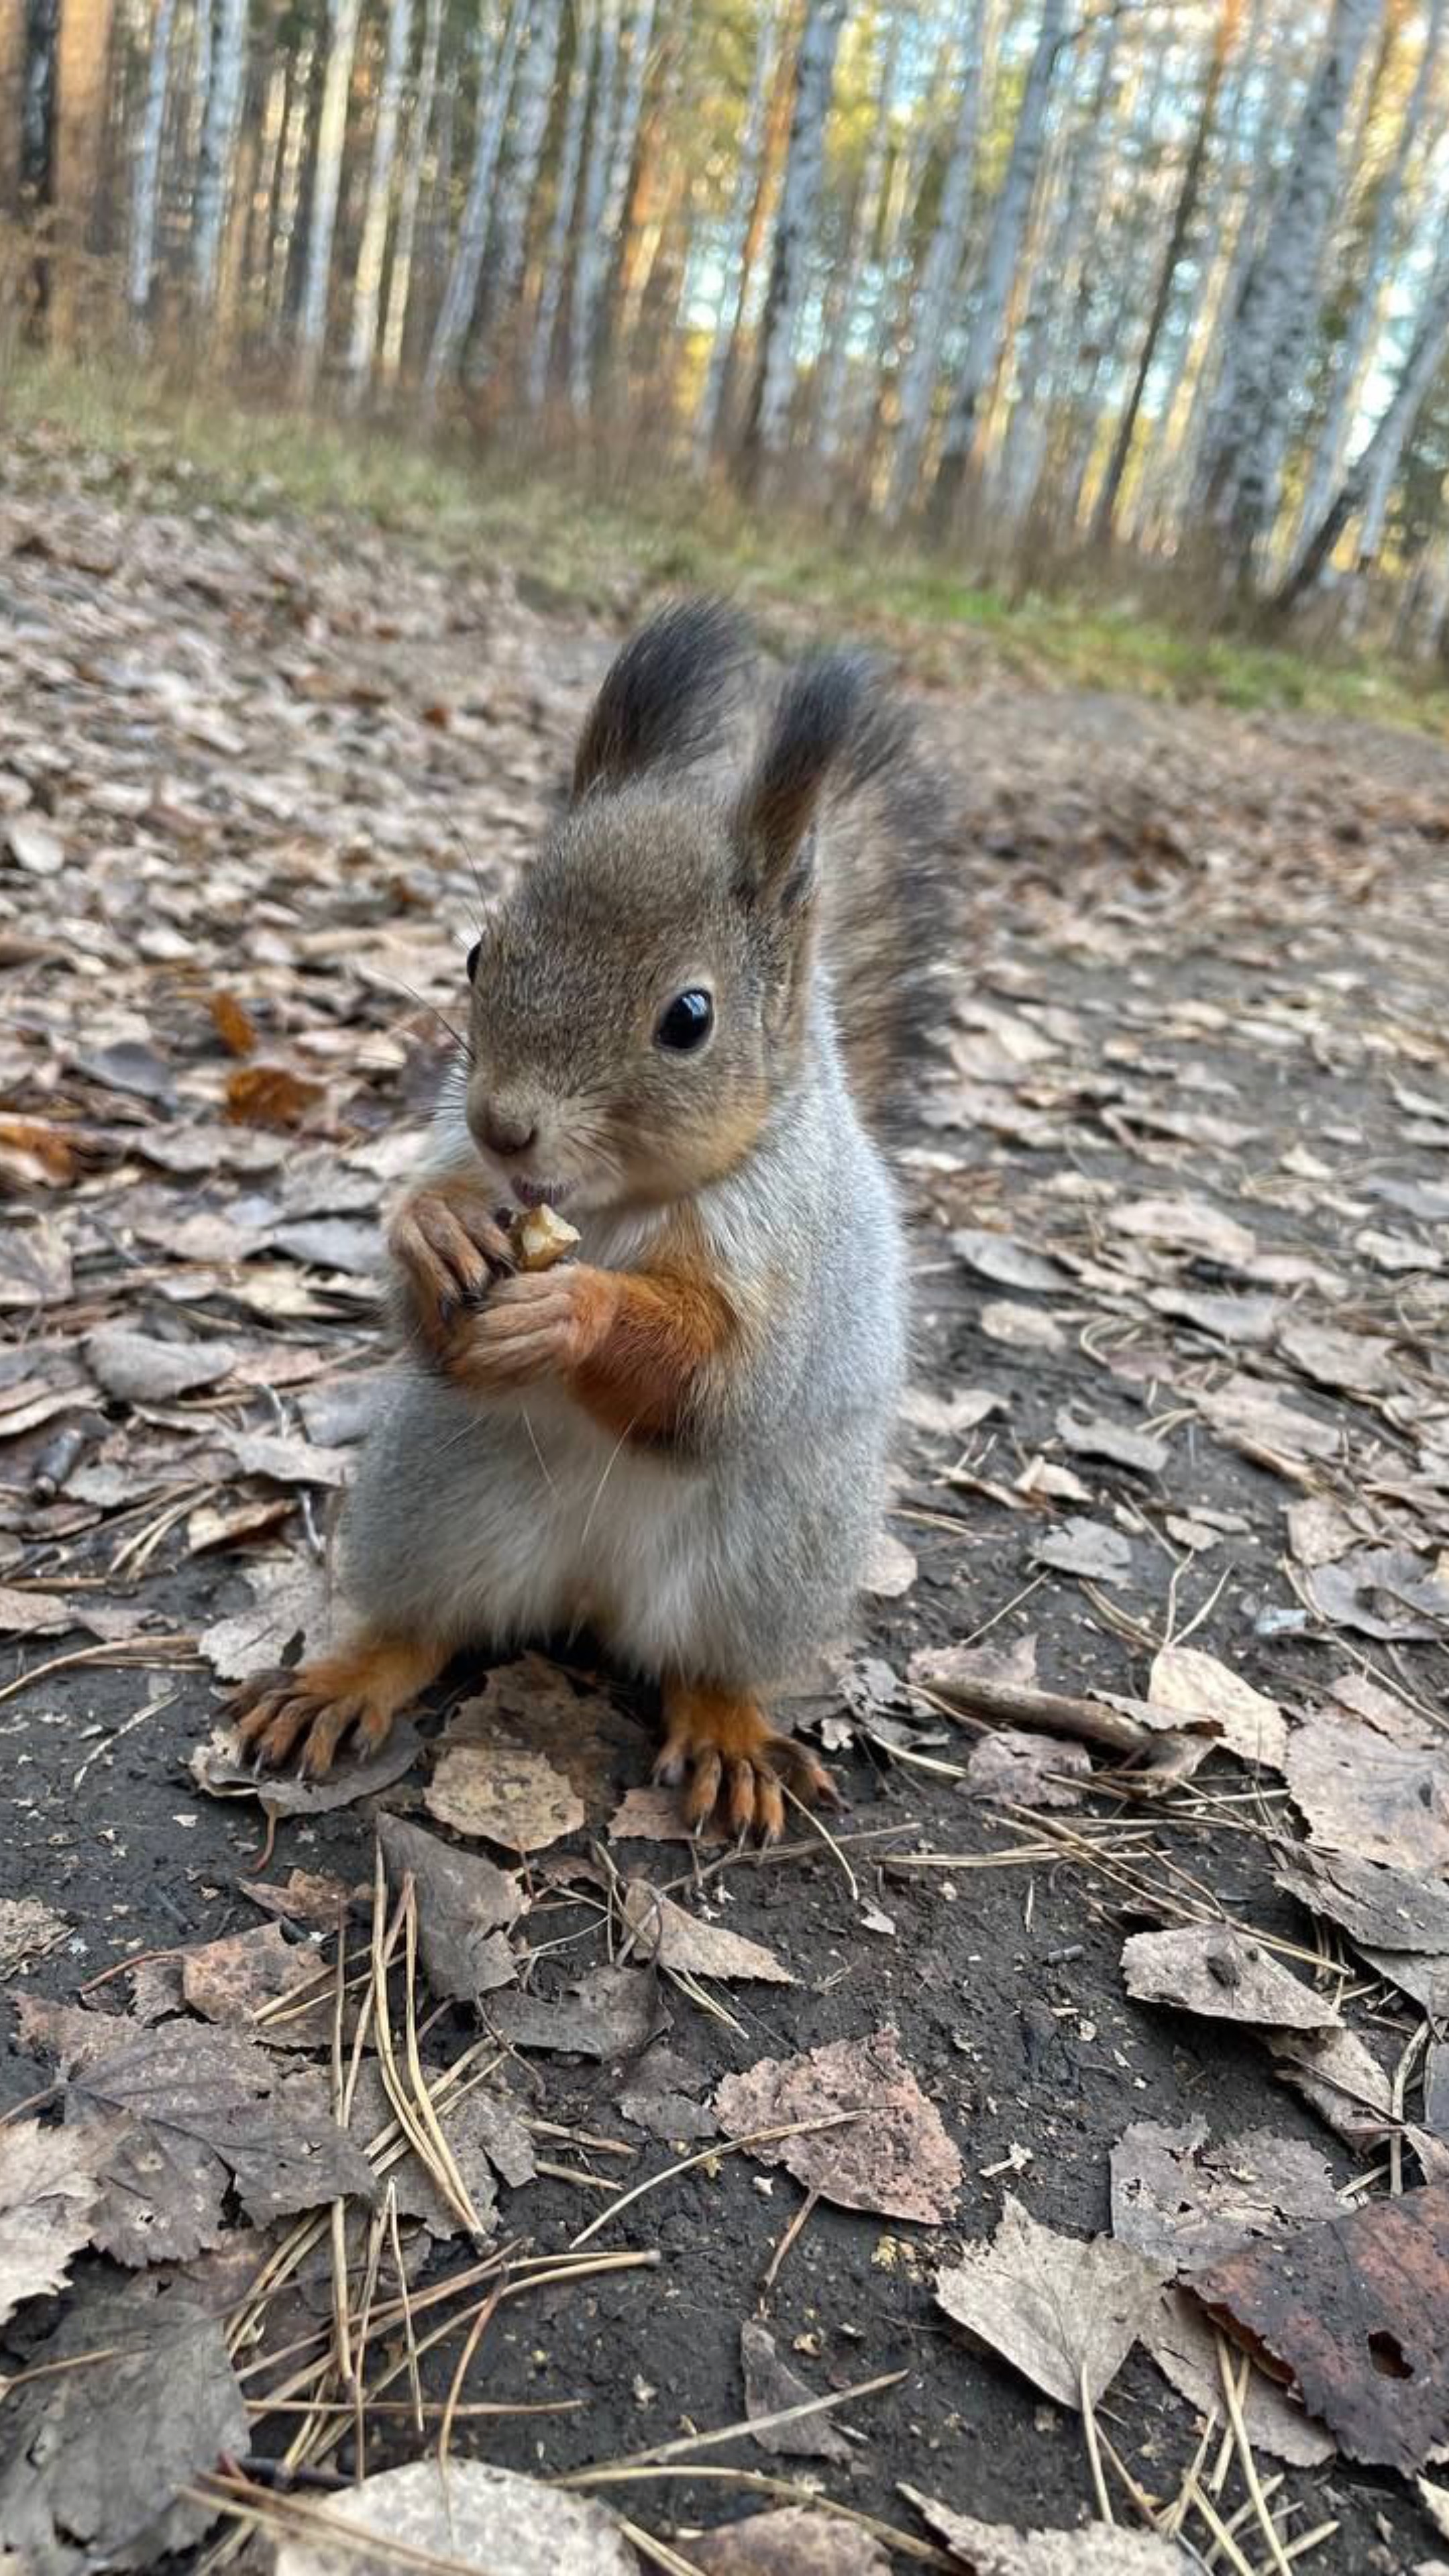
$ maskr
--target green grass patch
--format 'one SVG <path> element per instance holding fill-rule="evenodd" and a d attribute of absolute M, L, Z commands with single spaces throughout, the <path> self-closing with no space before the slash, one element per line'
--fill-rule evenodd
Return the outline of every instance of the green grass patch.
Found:
<path fill-rule="evenodd" d="M 314 521 L 362 518 L 444 560 L 499 560 L 585 607 L 612 607 L 621 588 L 720 587 L 742 597 L 768 629 L 777 622 L 797 636 L 802 622 L 886 641 L 926 677 L 948 685 L 1007 671 L 1039 682 L 1265 710 L 1301 710 L 1449 733 L 1449 688 L 1442 675 L 1369 653 L 1316 656 L 1206 624 L 1183 595 L 1181 614 L 1068 584 L 1015 595 L 866 529 L 839 540 L 796 516 L 750 513 L 726 490 L 655 481 L 626 486 L 615 472 L 541 465 L 500 443 L 481 451 L 214 391 L 183 391 L 138 367 L 25 358 L 10 369 L 3 406 L 19 472 L 28 446 L 87 450 L 91 473 L 131 492 L 246 515 L 301 514 Z"/>

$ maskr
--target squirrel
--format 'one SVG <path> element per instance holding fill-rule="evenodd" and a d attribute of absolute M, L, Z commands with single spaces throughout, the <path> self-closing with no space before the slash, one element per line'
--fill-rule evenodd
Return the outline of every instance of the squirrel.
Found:
<path fill-rule="evenodd" d="M 783 1830 L 786 1799 L 833 1801 L 835 1785 L 811 1751 L 773 1728 L 764 1704 L 819 1649 L 841 1638 L 881 1515 L 907 1346 L 903 1225 L 880 1140 L 895 1077 L 924 1028 L 929 952 L 942 949 L 943 842 L 938 799 L 908 716 L 861 658 L 823 654 L 786 676 L 741 785 L 709 777 L 748 655 L 734 612 L 705 600 L 669 608 L 646 624 L 612 664 L 580 734 L 567 806 L 536 858 L 492 910 L 466 960 L 471 999 L 466 1058 L 443 1093 L 429 1154 L 388 1233 L 405 1352 L 395 1391 L 369 1435 L 342 1522 L 342 1579 L 360 1624 L 341 1650 L 247 1688 L 235 1713 L 251 1759 L 325 1773 L 345 1735 L 370 1753 L 456 1653 L 588 1628 L 619 1665 L 660 1686 L 665 1734 L 655 1777 L 682 1786 L 686 1820 L 772 1840 Z M 546 1203 L 580 1231 L 579 1257 L 531 1274 L 516 1270 L 506 1216 Z"/>

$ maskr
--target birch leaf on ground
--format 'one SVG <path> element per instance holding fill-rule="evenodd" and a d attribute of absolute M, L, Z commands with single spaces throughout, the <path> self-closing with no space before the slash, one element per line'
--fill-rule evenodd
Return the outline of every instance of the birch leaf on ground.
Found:
<path fill-rule="evenodd" d="M 239 1753 L 233 1729 L 221 1726 L 192 1754 L 189 1769 L 198 1786 L 214 1797 L 251 1797 L 279 1816 L 307 1816 L 333 1811 L 375 1794 L 402 1778 L 419 1755 L 422 1741 L 410 1719 L 396 1720 L 384 1744 L 364 1758 L 348 1757 L 346 1750 L 332 1770 L 320 1779 L 307 1779 L 294 1772 L 271 1770 L 257 1772 Z"/>
<path fill-rule="evenodd" d="M 1079 1806 L 1093 1769 L 1085 1745 L 1016 1728 L 1002 1728 L 982 1738 L 967 1754 L 965 1793 L 1003 1805 L 1031 1808 L 1067 1808 Z"/>
<path fill-rule="evenodd" d="M 199 1646 L 219 1681 L 234 1682 L 252 1678 L 284 1663 L 291 1648 L 319 1651 L 329 1615 L 327 1588 L 322 1571 L 303 1556 L 267 1560 L 248 1572 L 251 1607 L 212 1623 L 200 1636 Z"/>
<path fill-rule="evenodd" d="M 1268 2045 L 1279 2075 L 1313 2107 L 1335 2133 L 1358 2152 L 1370 2149 L 1396 2127 L 1391 2081 L 1356 2033 L 1340 2028 L 1326 2031 L 1269 2035 Z"/>
<path fill-rule="evenodd" d="M 1216 2337 L 1197 2302 L 1180 2288 L 1166 2289 L 1160 2306 L 1141 2337 L 1145 2348 L 1168 2381 L 1204 2418 L 1222 2415 L 1223 2396 Z M 1256 2367 L 1249 2372 L 1242 2402 L 1246 2426 L 1253 2447 L 1289 2464 L 1304 2467 L 1320 2465 L 1336 2456 L 1336 2445 L 1328 2431 L 1305 2412 L 1293 2394 Z"/>
<path fill-rule="evenodd" d="M 621 1956 L 635 1956 L 642 1962 L 700 1975 L 786 1984 L 794 1983 L 792 1972 L 768 1949 L 723 1927 L 700 1919 L 641 1879 L 635 1879 L 625 1888 L 622 1910 L 632 1937 Z"/>
<path fill-rule="evenodd" d="M 315 1999 L 309 2010 L 266 2023 L 256 2035 L 274 2045 L 327 2046 L 335 2013 L 330 1984 L 319 1984 L 320 1954 L 310 1944 L 289 1942 L 275 1922 L 222 1938 L 183 1954 L 180 1961 L 182 2001 L 209 2022 L 244 2028 L 255 2024 L 260 2009 L 310 1986 Z"/>
<path fill-rule="evenodd" d="M 1130 1578 L 1132 1560 L 1130 1542 L 1120 1533 L 1083 1516 L 1070 1516 L 1037 1543 L 1032 1562 L 1102 1583 L 1120 1585 Z"/>
<path fill-rule="evenodd" d="M 607 1822 L 606 1832 L 610 1842 L 627 1840 L 674 1841 L 707 1847 L 721 1845 L 728 1839 L 722 1827 L 708 1819 L 702 1832 L 696 1835 L 687 1821 L 677 1791 L 651 1784 L 631 1787 Z"/>
<path fill-rule="evenodd" d="M 892 2563 L 878 2541 L 861 2526 L 827 2512 L 796 2505 L 746 2516 L 721 2528 L 688 2539 L 689 2564 L 704 2576 L 891 2576 Z"/>
<path fill-rule="evenodd" d="M 746 2320 L 740 2331 L 741 2359 L 745 2396 L 745 2414 L 752 2420 L 769 2416 L 807 2402 L 818 2394 L 784 2361 L 769 2330 L 755 2320 Z M 827 2414 L 823 2413 L 752 2435 L 759 2448 L 771 2455 L 845 2460 L 851 2457 L 851 2446 Z"/>
<path fill-rule="evenodd" d="M 108 1395 L 128 1403 L 163 1403 L 227 1377 L 234 1363 L 235 1352 L 225 1344 L 163 1341 L 120 1326 L 106 1326 L 89 1335 L 84 1347 L 86 1362 Z"/>
<path fill-rule="evenodd" d="M 1163 2278 L 1162 2265 L 1106 2236 L 1087 2241 L 1063 2235 L 1037 2222 L 1013 2196 L 1007 2195 L 1000 2225 L 990 2245 L 968 2246 L 961 2263 L 938 2274 L 935 2294 L 945 2312 L 1057 2402 L 1074 2409 L 1080 2405 L 1083 2379 L 1094 2404 L 1109 2386 L 1155 2306 Z"/>
<path fill-rule="evenodd" d="M 1364 1860 L 1442 1874 L 1449 1870 L 1449 1745 L 1418 1746 L 1395 1743 L 1358 1719 L 1321 1711 L 1294 1729 L 1284 1766 L 1292 1799 L 1307 1820 L 1311 1841 Z"/>
<path fill-rule="evenodd" d="M 0 1899 L 0 1979 L 8 1978 L 19 1967 L 29 1960 L 54 1950 L 70 1931 L 68 1920 L 37 1898 Z"/>
<path fill-rule="evenodd" d="M 28 2357 L 33 2375 L 10 2393 L 4 2462 L 0 2466 L 0 2533 L 21 2564 L 54 2576 L 85 2576 L 100 2567 L 152 2568 L 202 2535 L 214 2514 L 181 2499 L 198 2475 L 213 2470 L 221 2454 L 246 2451 L 249 2421 L 218 2320 L 182 2296 L 152 2300 L 130 2288 L 86 2293 L 70 2302 L 53 2334 Z M 82 2354 L 101 2356 L 82 2367 L 54 2368 Z"/>
<path fill-rule="evenodd" d="M 31 2118 L 0 2128 L 0 2325 L 25 2300 L 62 2287 L 71 2258 L 91 2241 L 93 2212 L 102 2188 L 95 2167 L 98 2148 L 103 2152 L 110 2133 L 44 2127 Z"/>
<path fill-rule="evenodd" d="M 1442 1879 L 1341 1853 L 1301 1847 L 1290 1850 L 1275 1874 L 1278 1885 L 1314 1912 L 1345 1928 L 1355 1940 L 1389 1951 L 1449 1956 L 1449 1891 Z"/>
<path fill-rule="evenodd" d="M 968 2576 L 1196 2576 L 1202 2561 L 1157 2533 L 1127 2531 L 1097 2523 L 1077 2529 L 1050 2529 L 1032 2532 L 980 2522 L 903 2483 L 900 2490 Z"/>
<path fill-rule="evenodd" d="M 489 1743 L 470 1742 L 446 1746 L 423 1798 L 430 1815 L 459 1833 L 480 1836 L 521 1854 L 542 1850 L 584 1824 L 586 1808 L 569 1781 L 540 1751 L 496 1740 Z"/>
<path fill-rule="evenodd" d="M 1082 1416 L 1065 1407 L 1056 1414 L 1056 1431 L 1066 1446 L 1076 1454 L 1127 1467 L 1144 1476 L 1158 1476 L 1168 1464 L 1168 1450 L 1164 1441 L 1099 1415 Z"/>
<path fill-rule="evenodd" d="M 315 2505 L 319 2520 L 335 2520 L 349 2536 L 331 2547 L 320 2528 L 283 2541 L 275 2552 L 274 2576 L 396 2576 L 397 2548 L 426 2553 L 460 2567 L 476 2567 L 482 2576 L 639 2576 L 639 2562 L 603 2505 L 501 2468 L 454 2458 L 444 2471 L 431 2459 L 380 2472 Z M 353 2534 L 375 2537 L 376 2548 L 359 2547 Z"/>
<path fill-rule="evenodd" d="M 950 1237 L 951 1247 L 963 1264 L 995 1284 L 1018 1290 L 1062 1294 L 1073 1284 L 1058 1264 L 1010 1237 L 980 1228 L 957 1229 Z"/>
<path fill-rule="evenodd" d="M 1208 1652 L 1192 1647 L 1168 1647 L 1155 1656 L 1148 1687 L 1148 1704 L 1171 1713 L 1177 1720 L 1211 1718 L 1220 1728 L 1223 1745 L 1251 1767 L 1267 1767 L 1281 1772 L 1287 1748 L 1287 1728 L 1279 1704 L 1257 1691 Z"/>
<path fill-rule="evenodd" d="M 399 1891 L 407 1874 L 414 1880 L 418 1917 L 418 1943 L 424 1972 L 435 1996 L 469 2003 L 511 1981 L 518 1967 L 505 1933 L 525 1907 L 518 1881 L 482 1854 L 458 1851 L 437 1837 L 395 1816 L 382 1815 L 377 1827 L 391 1885 Z"/>
<path fill-rule="evenodd" d="M 1261 2243 L 1193 2275 L 1189 2285 L 1203 2304 L 1289 2373 L 1310 2413 L 1322 2418 L 1350 2459 L 1412 2473 L 1449 2440 L 1449 2180 L 1379 2201 L 1295 2233 L 1282 2243 Z"/>
<path fill-rule="evenodd" d="M 1128 1993 L 1138 2000 L 1167 2005 L 1207 2017 L 1247 2023 L 1257 2027 L 1314 2030 L 1336 2027 L 1340 2017 L 1332 2005 L 1245 1935 L 1229 1925 L 1205 1924 L 1131 1936 L 1123 1946 L 1122 1965 Z"/>
<path fill-rule="evenodd" d="M 789 2060 L 763 2060 L 744 2074 L 726 2076 L 717 2089 L 714 2104 L 726 2135 L 739 2141 L 765 2130 L 857 2111 L 860 2117 L 788 2137 L 757 2141 L 748 2151 L 762 2163 L 785 2166 L 801 2183 L 837 2205 L 925 2223 L 941 2223 L 953 2214 L 961 2180 L 961 2160 L 935 2109 L 900 2056 L 896 2031 L 889 2026 L 860 2039 L 830 2043 Z"/>
<path fill-rule="evenodd" d="M 1248 2132 L 1217 2147 L 1209 2146 L 1206 2121 L 1196 2121 L 1175 2130 L 1148 2120 L 1131 2124 L 1110 2152 L 1113 2236 L 1159 2263 L 1179 2272 L 1236 2251 L 1245 2242 L 1307 2221 L 1336 2215 L 1340 2206 L 1332 2173 L 1324 2157 L 1307 2143 L 1266 2131 Z"/>

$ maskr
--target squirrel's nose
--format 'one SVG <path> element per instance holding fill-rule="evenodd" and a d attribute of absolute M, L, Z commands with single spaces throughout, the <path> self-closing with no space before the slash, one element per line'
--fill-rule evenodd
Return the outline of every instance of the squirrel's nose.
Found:
<path fill-rule="evenodd" d="M 476 1112 L 473 1122 L 478 1139 L 488 1150 L 502 1158 L 512 1158 L 524 1155 L 534 1143 L 537 1133 L 536 1123 L 530 1123 L 524 1114 L 509 1114 L 490 1103 Z"/>

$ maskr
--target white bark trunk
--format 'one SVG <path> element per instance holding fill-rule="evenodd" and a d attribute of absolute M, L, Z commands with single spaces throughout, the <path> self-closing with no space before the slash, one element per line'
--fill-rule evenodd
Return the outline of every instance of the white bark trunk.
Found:
<path fill-rule="evenodd" d="M 628 206 L 629 187 L 640 123 L 656 9 L 656 0 L 639 0 L 629 37 L 628 68 L 612 149 L 603 218 L 605 235 L 612 246 L 620 240 Z"/>
<path fill-rule="evenodd" d="M 941 363 L 941 349 L 950 307 L 957 288 L 973 201 L 981 119 L 985 0 L 966 0 L 961 32 L 960 96 L 936 221 L 918 285 L 911 322 L 911 346 L 901 375 L 898 425 L 886 509 L 887 523 L 896 524 L 913 499 L 930 429 L 932 404 Z"/>
<path fill-rule="evenodd" d="M 903 23 L 898 16 L 887 29 L 875 110 L 848 234 L 839 261 L 821 369 L 821 383 L 816 419 L 816 452 L 821 466 L 832 469 L 842 447 L 846 388 L 862 273 L 879 229 L 895 102 L 895 79 Z"/>
<path fill-rule="evenodd" d="M 411 42 L 412 0 L 390 0 L 384 61 L 379 92 L 366 206 L 357 260 L 348 366 L 355 393 L 363 392 L 371 372 L 376 339 L 403 91 Z"/>
<path fill-rule="evenodd" d="M 203 311 L 209 311 L 215 299 L 242 94 L 246 49 L 248 0 L 223 0 L 211 58 L 211 76 L 201 140 L 193 228 L 193 269 L 197 300 Z"/>
<path fill-rule="evenodd" d="M 533 0 L 528 42 L 518 71 L 512 149 L 508 168 L 500 196 L 496 256 L 487 288 L 487 312 L 496 320 L 508 315 L 524 270 L 530 219 L 549 119 L 562 30 L 563 0 Z M 479 375 L 487 372 L 489 353 L 485 345 Z"/>
<path fill-rule="evenodd" d="M 1263 245 L 1246 281 L 1234 321 L 1233 391 L 1211 477 L 1215 516 L 1227 536 L 1234 569 L 1244 577 L 1272 529 L 1279 503 L 1294 399 L 1303 381 L 1319 313 L 1321 263 L 1338 196 L 1341 131 L 1359 64 L 1383 0 L 1336 0 Z"/>
<path fill-rule="evenodd" d="M 777 462 L 788 446 L 795 377 L 795 341 L 805 294 L 824 163 L 825 130 L 831 102 L 834 66 L 847 0 L 810 0 L 798 58 L 794 107 L 779 209 L 776 216 L 770 280 L 762 323 L 757 383 L 753 402 L 751 443 L 763 459 Z"/>
<path fill-rule="evenodd" d="M 1360 286 L 1335 360 L 1325 412 L 1304 492 L 1296 545 L 1300 551 L 1325 515 L 1337 485 L 1368 358 L 1395 258 L 1404 185 L 1424 123 L 1426 106 L 1438 66 L 1438 52 L 1446 0 L 1429 0 L 1423 51 L 1392 156 L 1380 182 Z"/>
<path fill-rule="evenodd" d="M 333 239 L 341 181 L 349 99 L 361 0 L 331 0 L 328 29 L 328 52 L 318 129 L 304 280 L 298 326 L 298 382 L 304 395 L 314 389 L 321 364 L 326 334 Z"/>
<path fill-rule="evenodd" d="M 577 194 L 594 51 L 596 16 L 593 0 L 576 0 L 574 49 L 563 137 L 529 358 L 527 390 L 529 405 L 536 412 L 542 409 L 547 396 L 558 315 L 562 304 L 574 210 Z"/>
<path fill-rule="evenodd" d="M 1041 24 L 1024 87 L 1006 171 L 992 217 L 967 344 L 950 401 L 932 497 L 932 512 L 938 521 L 948 518 L 963 479 L 973 439 L 978 407 L 997 366 L 1012 283 L 1030 215 L 1042 155 L 1047 102 L 1062 38 L 1065 0 L 1044 0 Z"/>
<path fill-rule="evenodd" d="M 575 260 L 570 325 L 569 387 L 571 407 L 577 422 L 586 422 L 591 407 L 595 335 L 609 245 L 602 237 L 602 223 L 612 158 L 617 106 L 620 32 L 619 0 L 599 0 L 592 110 Z"/>
<path fill-rule="evenodd" d="M 469 188 L 423 380 L 424 402 L 432 407 L 444 379 L 455 370 L 472 319 L 490 226 L 493 184 L 508 115 L 514 67 L 528 12 L 528 0 L 513 0 L 500 44 L 495 33 L 488 53 L 480 60 L 475 144 Z"/>
<path fill-rule="evenodd" d="M 176 0 L 157 0 L 148 64 L 146 90 L 136 159 L 128 269 L 128 299 L 134 314 L 143 318 L 149 306 L 155 258 L 155 238 L 160 195 L 161 144 L 165 121 L 170 55 Z"/>
<path fill-rule="evenodd" d="M 405 152 L 380 354 L 380 373 L 385 383 L 394 383 L 400 371 L 410 295 L 423 168 L 432 119 L 443 12 L 442 0 L 426 0 L 422 51 Z"/>
<path fill-rule="evenodd" d="M 760 172 L 778 37 L 778 0 L 768 0 L 760 10 L 752 75 L 741 133 L 731 200 L 719 253 L 720 293 L 716 303 L 704 383 L 693 427 L 692 464 L 697 475 L 707 472 L 715 444 L 731 349 L 739 326 L 744 284 L 743 253 Z"/>
<path fill-rule="evenodd" d="M 301 203 L 306 130 L 314 60 L 311 44 L 300 47 L 294 67 L 279 158 L 266 299 L 267 312 L 274 325 L 279 325 L 286 306 L 293 251 Z"/>

